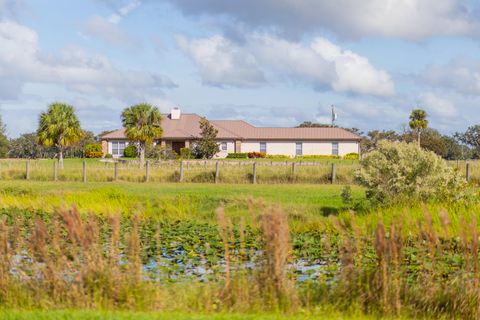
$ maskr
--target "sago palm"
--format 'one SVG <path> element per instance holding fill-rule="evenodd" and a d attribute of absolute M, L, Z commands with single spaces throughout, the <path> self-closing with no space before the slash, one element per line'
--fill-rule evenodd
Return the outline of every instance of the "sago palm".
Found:
<path fill-rule="evenodd" d="M 128 139 L 137 142 L 140 159 L 140 165 L 143 166 L 145 161 L 145 148 L 147 143 L 153 143 L 154 139 L 159 139 L 162 135 L 163 131 L 161 125 L 162 116 L 158 108 L 146 103 L 141 103 L 124 109 L 121 116 L 122 118 L 122 123 L 125 129 L 125 133 Z"/>
<path fill-rule="evenodd" d="M 84 133 L 81 127 L 73 106 L 57 102 L 49 105 L 48 110 L 41 113 L 39 120 L 39 125 L 37 130 L 37 134 L 39 143 L 45 146 L 53 146 L 57 149 L 59 164 L 59 168 L 63 168 L 63 153 L 66 147 L 74 145 L 78 143 L 84 135 Z"/>

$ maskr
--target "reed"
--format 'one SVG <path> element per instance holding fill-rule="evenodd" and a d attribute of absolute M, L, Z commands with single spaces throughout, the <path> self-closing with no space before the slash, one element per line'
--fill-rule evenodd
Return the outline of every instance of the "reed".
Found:
<path fill-rule="evenodd" d="M 385 210 L 384 215 L 357 216 L 350 212 L 326 219 L 301 231 L 291 228 L 289 217 L 283 210 L 252 200 L 248 203 L 249 216 L 240 217 L 233 215 L 224 207 L 217 208 L 216 222 L 183 225 L 180 221 L 163 224 L 153 218 L 139 214 L 123 215 L 116 214 L 102 215 L 82 213 L 73 207 L 49 213 L 7 212 L 0 218 L 0 308 L 36 308 L 47 309 L 66 308 L 113 309 L 184 312 L 314 312 L 319 309 L 335 309 L 347 315 L 360 313 L 380 317 L 448 318 L 477 319 L 480 315 L 480 271 L 477 215 L 471 211 L 457 212 L 458 208 L 422 206 L 417 210 L 396 207 L 396 216 Z M 308 258 L 316 262 L 317 275 L 300 274 L 296 265 Z M 176 270 L 196 263 L 210 271 L 194 275 L 186 273 L 182 276 Z M 167 264 L 164 256 L 169 254 L 179 263 Z"/>

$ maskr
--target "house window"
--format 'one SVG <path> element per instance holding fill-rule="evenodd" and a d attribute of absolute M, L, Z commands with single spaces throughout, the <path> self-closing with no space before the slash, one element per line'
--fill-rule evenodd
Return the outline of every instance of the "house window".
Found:
<path fill-rule="evenodd" d="M 265 153 L 267 152 L 267 146 L 266 142 L 260 142 L 260 152 Z"/>
<path fill-rule="evenodd" d="M 338 142 L 332 142 L 332 155 L 338 155 L 339 153 L 339 146 Z"/>
<path fill-rule="evenodd" d="M 303 154 L 303 143 L 299 142 L 297 142 L 296 145 L 296 156 L 302 156 Z"/>
<path fill-rule="evenodd" d="M 221 150 L 223 151 L 227 151 L 227 142 L 221 142 Z"/>
<path fill-rule="evenodd" d="M 112 144 L 112 155 L 115 156 L 123 156 L 126 143 L 125 141 L 113 141 Z"/>

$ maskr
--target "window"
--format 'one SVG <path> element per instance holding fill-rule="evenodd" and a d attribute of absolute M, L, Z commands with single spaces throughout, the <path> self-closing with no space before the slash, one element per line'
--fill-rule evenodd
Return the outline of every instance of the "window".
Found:
<path fill-rule="evenodd" d="M 223 151 L 227 151 L 227 142 L 221 142 L 221 150 Z"/>
<path fill-rule="evenodd" d="M 267 151 L 267 147 L 266 142 L 260 142 L 260 152 L 266 153 Z"/>
<path fill-rule="evenodd" d="M 113 141 L 112 144 L 112 155 L 115 156 L 123 156 L 124 151 L 126 144 L 126 142 L 124 141 Z"/>
<path fill-rule="evenodd" d="M 338 142 L 332 142 L 332 155 L 338 155 L 339 153 L 339 146 Z"/>
<path fill-rule="evenodd" d="M 303 155 L 303 143 L 299 142 L 297 142 L 296 145 L 296 156 L 300 156 Z"/>

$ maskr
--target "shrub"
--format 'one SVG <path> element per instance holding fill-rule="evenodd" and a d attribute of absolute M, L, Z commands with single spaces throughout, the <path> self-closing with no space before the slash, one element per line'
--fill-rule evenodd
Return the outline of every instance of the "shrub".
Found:
<path fill-rule="evenodd" d="M 192 157 L 192 153 L 190 148 L 188 148 L 184 147 L 186 148 L 181 148 L 180 151 L 180 158 L 185 159 L 191 159 Z"/>
<path fill-rule="evenodd" d="M 100 144 L 87 144 L 86 146 L 85 144 L 84 153 L 86 158 L 100 158 L 103 156 L 102 147 Z"/>
<path fill-rule="evenodd" d="M 264 158 L 266 157 L 266 153 L 262 152 L 249 152 L 248 154 L 248 158 Z"/>
<path fill-rule="evenodd" d="M 466 194 L 466 183 L 462 177 L 441 158 L 434 153 L 421 148 L 416 144 L 412 143 L 381 141 L 375 150 L 370 152 L 360 161 L 361 167 L 356 177 L 360 184 L 367 188 L 367 197 L 374 203 L 386 203 L 399 202 L 403 200 L 414 201 L 440 200 L 451 201 L 463 198 Z"/>
<path fill-rule="evenodd" d="M 303 156 L 298 156 L 295 158 L 300 159 L 340 159 L 341 157 L 337 155 L 305 155 Z"/>
<path fill-rule="evenodd" d="M 109 153 L 108 152 L 105 156 L 105 158 L 109 159 L 113 158 L 113 155 Z"/>
<path fill-rule="evenodd" d="M 227 157 L 225 158 L 234 159 L 246 159 L 248 158 L 248 154 L 246 153 L 228 153 Z"/>
<path fill-rule="evenodd" d="M 357 153 L 349 153 L 345 155 L 342 157 L 346 160 L 358 160 L 359 158 L 359 154 Z"/>
<path fill-rule="evenodd" d="M 266 158 L 273 159 L 287 159 L 291 158 L 290 156 L 286 155 L 267 155 Z"/>
<path fill-rule="evenodd" d="M 128 145 L 124 150 L 124 156 L 128 158 L 133 158 L 137 157 L 138 153 L 137 148 L 135 145 Z"/>

